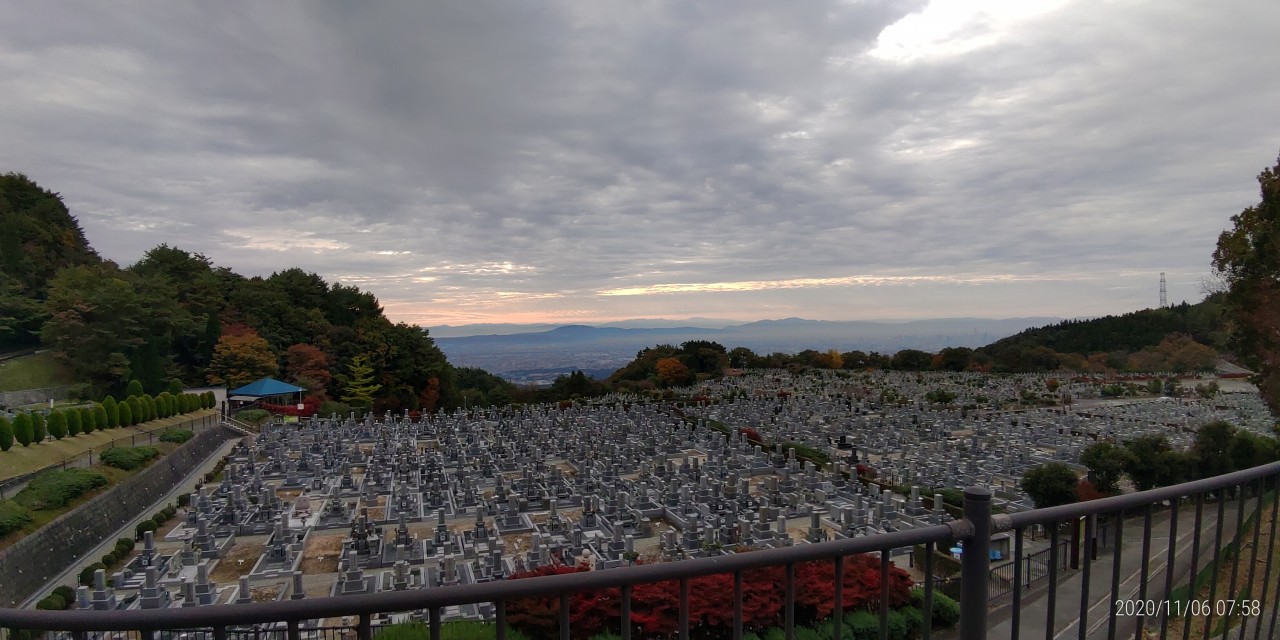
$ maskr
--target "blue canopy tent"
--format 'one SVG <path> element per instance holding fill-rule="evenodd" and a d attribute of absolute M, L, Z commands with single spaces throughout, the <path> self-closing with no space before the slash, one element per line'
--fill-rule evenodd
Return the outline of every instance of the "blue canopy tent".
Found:
<path fill-rule="evenodd" d="M 228 400 L 246 404 L 266 401 L 276 404 L 288 404 L 294 399 L 289 397 L 296 395 L 296 402 L 301 403 L 302 395 L 306 390 L 300 387 L 270 378 L 264 378 L 228 392 Z"/>

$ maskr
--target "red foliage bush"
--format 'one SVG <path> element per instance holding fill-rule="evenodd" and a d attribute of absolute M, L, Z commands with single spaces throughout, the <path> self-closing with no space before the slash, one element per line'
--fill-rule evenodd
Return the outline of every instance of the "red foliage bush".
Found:
<path fill-rule="evenodd" d="M 689 588 L 689 622 L 695 638 L 723 637 L 733 629 L 733 577 L 731 573 L 691 578 Z M 679 617 L 679 582 L 668 581 L 637 585 L 633 588 L 630 623 L 634 638 L 666 638 L 677 632 Z M 770 567 L 743 573 L 743 622 L 745 628 L 761 630 L 781 624 L 785 588 L 784 567 Z M 806 625 L 830 616 L 834 609 L 834 564 L 828 560 L 797 564 L 795 576 L 797 620 Z M 587 637 L 605 630 L 620 631 L 620 594 L 618 588 L 603 591 L 573 594 L 570 598 L 571 637 Z M 843 610 L 877 608 L 880 600 L 880 562 L 878 556 L 864 555 L 846 557 L 843 579 Z M 509 622 L 532 638 L 556 638 L 558 633 L 559 599 L 557 595 L 512 601 L 506 605 Z M 890 567 L 889 602 L 891 608 L 904 606 L 910 602 L 911 579 L 903 570 Z M 535 571 L 516 574 L 513 579 L 586 571 L 585 567 L 545 566 Z"/>
<path fill-rule="evenodd" d="M 296 404 L 289 404 L 285 405 L 266 403 L 261 403 L 260 407 L 265 410 L 274 414 L 292 416 L 313 417 L 318 411 L 320 406 L 323 402 L 323 397 L 316 395 L 309 395 L 302 401 L 303 409 L 299 410 Z"/>
<path fill-rule="evenodd" d="M 738 429 L 738 433 L 746 436 L 747 440 L 753 444 L 759 444 L 763 442 L 763 439 L 759 433 L 755 429 L 748 427 L 742 427 Z"/>

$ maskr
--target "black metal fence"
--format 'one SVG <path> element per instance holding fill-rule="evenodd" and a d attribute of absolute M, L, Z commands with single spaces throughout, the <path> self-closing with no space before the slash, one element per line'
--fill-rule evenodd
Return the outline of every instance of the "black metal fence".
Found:
<path fill-rule="evenodd" d="M 506 638 L 508 603 L 521 598 L 558 598 L 558 637 L 570 639 L 570 595 L 619 589 L 621 620 L 631 621 L 634 587 L 673 580 L 678 584 L 678 638 L 708 637 L 690 617 L 690 581 L 698 577 L 719 574 L 732 575 L 732 589 L 723 594 L 725 610 L 732 610 L 731 638 L 744 636 L 743 572 L 782 567 L 785 576 L 781 622 L 787 638 L 796 637 L 796 566 L 809 561 L 832 561 L 836 576 L 843 576 L 847 558 L 855 554 L 879 553 L 880 584 L 888 584 L 892 552 L 924 544 L 924 573 L 932 575 L 934 549 L 962 541 L 959 638 L 1078 637 L 1167 637 L 1173 631 L 1180 637 L 1277 638 L 1280 568 L 1275 566 L 1278 509 L 1274 508 L 1280 462 L 1189 483 L 1082 503 L 1018 513 L 992 515 L 989 490 L 975 487 L 965 491 L 964 518 L 950 523 L 871 536 L 714 557 L 542 577 L 360 595 L 222 606 L 116 611 L 40 611 L 0 609 L 1 627 L 69 632 L 75 639 L 108 638 L 121 631 L 140 640 L 186 637 L 195 640 L 238 640 L 371 639 L 376 616 L 389 612 L 423 612 L 430 638 L 439 639 L 445 607 L 492 602 L 497 638 Z M 1003 531 L 1014 532 L 1010 587 L 1005 606 L 991 599 L 990 536 Z M 1023 553 L 1028 530 L 1044 526 L 1050 542 L 1043 559 Z M 889 589 L 879 590 L 879 638 L 889 638 Z M 1107 514 L 1111 532 L 1110 556 L 1099 551 L 1098 518 Z M 832 637 L 853 637 L 840 607 L 834 607 Z M 314 621 L 349 616 L 351 629 L 313 629 Z M 932 612 L 933 580 L 924 580 L 923 611 Z M 842 580 L 835 579 L 833 601 L 843 603 Z M 630 624 L 622 624 L 621 638 L 635 636 Z M 923 625 L 919 635 L 930 639 L 929 624 Z M 1031 571 L 1045 574 L 1041 580 L 1029 580 Z"/>

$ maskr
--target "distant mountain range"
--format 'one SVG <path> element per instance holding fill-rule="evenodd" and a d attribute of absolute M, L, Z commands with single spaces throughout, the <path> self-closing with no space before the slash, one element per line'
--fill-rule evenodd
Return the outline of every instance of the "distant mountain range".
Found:
<path fill-rule="evenodd" d="M 825 321 L 790 318 L 737 324 L 708 319 L 670 320 L 636 320 L 598 325 L 528 325 L 496 324 L 430 328 L 430 334 L 454 365 L 479 367 L 500 375 L 505 373 L 539 371 L 538 382 L 553 371 L 616 369 L 632 359 L 640 349 L 664 343 L 677 344 L 690 340 L 713 340 L 731 349 L 742 345 L 760 354 L 778 351 L 794 353 L 806 349 L 827 349 L 877 351 L 886 354 L 909 348 L 934 351 L 951 346 L 980 347 L 1032 327 L 1060 322 L 1060 318 L 1034 317 L 1001 319 L 950 318 L 892 322 L 854 321 Z"/>

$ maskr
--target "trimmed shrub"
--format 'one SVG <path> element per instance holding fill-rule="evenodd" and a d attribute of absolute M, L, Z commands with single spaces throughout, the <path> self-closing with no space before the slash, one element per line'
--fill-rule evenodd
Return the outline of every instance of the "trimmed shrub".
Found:
<path fill-rule="evenodd" d="M 107 567 L 112 567 L 118 562 L 119 558 L 118 554 L 114 550 L 104 555 L 100 560 L 103 565 Z"/>
<path fill-rule="evenodd" d="M 21 529 L 33 521 L 31 514 L 25 508 L 11 500 L 0 501 L 0 537 Z"/>
<path fill-rule="evenodd" d="M 158 417 L 163 418 L 170 417 L 171 414 L 169 410 L 169 400 L 170 396 L 168 391 L 165 391 L 155 397 Z"/>
<path fill-rule="evenodd" d="M 131 397 L 142 396 L 144 393 L 144 389 L 142 383 L 136 379 L 131 379 L 126 388 L 126 398 Z"/>
<path fill-rule="evenodd" d="M 270 417 L 270 413 L 262 409 L 248 409 L 237 412 L 236 419 L 247 423 L 256 425 L 266 420 Z"/>
<path fill-rule="evenodd" d="M 939 626 L 949 628 L 953 627 L 958 623 L 960 616 L 960 608 L 957 602 L 952 598 L 935 590 L 933 597 L 931 622 L 934 627 Z M 912 605 L 918 608 L 923 607 L 923 588 L 914 588 L 911 594 Z"/>
<path fill-rule="evenodd" d="M 906 637 L 911 638 L 919 637 L 924 627 L 924 616 L 918 607 L 910 606 L 899 610 L 906 625 L 907 633 Z"/>
<path fill-rule="evenodd" d="M 105 565 L 100 562 L 95 562 L 85 567 L 80 573 L 78 577 L 79 584 L 85 586 L 93 586 L 93 578 L 94 574 L 97 569 L 107 569 L 106 565 Z"/>
<path fill-rule="evenodd" d="M 124 470 L 132 470 L 143 466 L 150 460 L 159 454 L 158 450 L 150 446 L 140 446 L 136 447 L 119 447 L 106 450 L 100 454 L 101 463 Z"/>
<path fill-rule="evenodd" d="M 98 403 L 93 409 L 93 420 L 94 428 L 100 431 L 109 428 L 110 424 L 110 419 L 104 406 Z"/>
<path fill-rule="evenodd" d="M 109 394 L 103 400 L 99 406 L 104 409 L 107 419 L 106 426 L 113 428 L 120 427 L 118 407 L 117 401 Z"/>
<path fill-rule="evenodd" d="M 4 416 L 0 416 L 0 451 L 7 451 L 12 447 L 15 437 L 13 426 L 10 420 Z"/>
<path fill-rule="evenodd" d="M 107 485 L 107 478 L 100 473 L 84 469 L 67 469 L 47 472 L 36 477 L 20 492 L 14 497 L 14 502 L 30 510 L 40 510 L 60 508 L 89 491 Z"/>
<path fill-rule="evenodd" d="M 117 405 L 118 419 L 118 426 L 123 427 L 127 427 L 134 424 L 133 413 L 132 408 L 128 402 L 122 402 Z"/>
<path fill-rule="evenodd" d="M 180 379 L 175 377 L 170 380 L 168 386 L 168 393 L 175 396 L 183 393 L 183 385 Z"/>
<path fill-rule="evenodd" d="M 144 520 L 135 527 L 136 538 L 142 538 L 146 531 L 155 531 L 159 528 L 154 520 Z"/>
<path fill-rule="evenodd" d="M 43 414 L 39 413 L 31 413 L 31 419 L 33 430 L 33 441 L 36 443 L 43 443 L 48 437 L 47 423 Z"/>
<path fill-rule="evenodd" d="M 217 405 L 217 401 L 216 394 L 212 390 L 204 392 L 205 400 L 204 408 L 209 409 L 215 408 Z"/>
<path fill-rule="evenodd" d="M 30 415 L 26 413 L 20 413 L 15 416 L 13 420 L 13 426 L 14 436 L 17 442 L 28 448 L 32 443 L 34 439 L 34 429 L 31 420 Z"/>
<path fill-rule="evenodd" d="M 497 637 L 495 623 L 472 621 L 454 621 L 441 623 L 440 636 L 442 640 L 491 640 Z M 377 640 L 419 640 L 429 637 L 429 629 L 422 623 L 400 623 L 380 627 L 373 637 Z M 527 640 L 527 636 L 515 629 L 508 627 L 506 637 L 512 640 Z"/>
<path fill-rule="evenodd" d="M 187 507 L 190 502 L 190 493 L 180 493 L 177 499 L 177 503 L 179 507 Z"/>
<path fill-rule="evenodd" d="M 57 440 L 59 440 L 68 435 L 68 425 L 66 417 L 62 411 L 53 411 L 49 416 L 47 423 L 47 429 L 50 436 Z"/>
<path fill-rule="evenodd" d="M 347 404 L 331 400 L 325 400 L 320 406 L 316 414 L 325 418 L 335 415 L 341 418 L 345 418 L 353 412 L 353 408 Z"/>
<path fill-rule="evenodd" d="M 856 640 L 871 640 L 879 638 L 879 620 L 878 615 L 864 609 L 859 609 L 846 616 L 846 620 L 847 626 L 850 633 L 850 637 Z"/>
<path fill-rule="evenodd" d="M 37 602 L 36 608 L 42 610 L 63 610 L 67 608 L 67 603 L 62 596 L 55 594 L 51 594 L 46 596 Z"/>
<path fill-rule="evenodd" d="M 160 434 L 159 439 L 162 442 L 183 443 L 195 436 L 192 431 L 183 429 L 171 429 L 166 430 Z"/>
<path fill-rule="evenodd" d="M 68 609 L 76 602 L 76 594 L 75 590 L 68 586 L 64 585 L 59 585 L 52 590 L 52 593 L 61 596 L 67 604 Z"/>
<path fill-rule="evenodd" d="M 135 546 L 135 540 L 128 538 L 122 538 L 117 538 L 117 541 L 115 545 L 117 549 L 123 547 L 125 552 L 126 553 L 133 550 Z"/>

